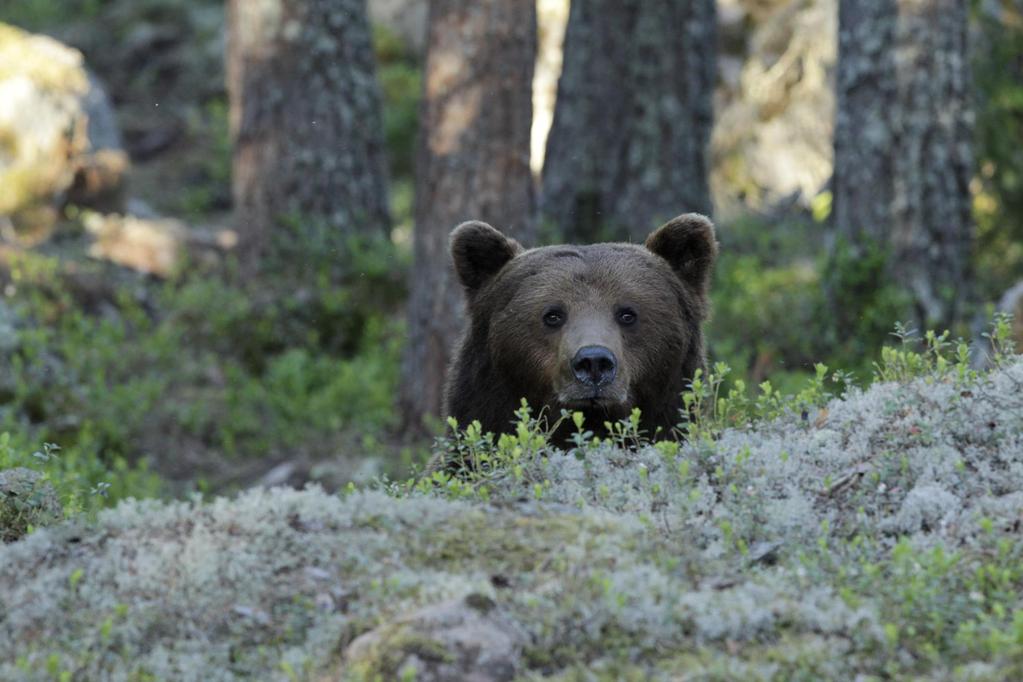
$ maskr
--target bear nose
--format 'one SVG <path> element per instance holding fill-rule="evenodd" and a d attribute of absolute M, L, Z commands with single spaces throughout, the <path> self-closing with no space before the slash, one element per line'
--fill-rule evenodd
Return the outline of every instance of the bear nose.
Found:
<path fill-rule="evenodd" d="M 603 346 L 585 346 L 578 351 L 572 361 L 572 369 L 577 379 L 581 382 L 594 387 L 598 387 L 612 382 L 616 376 L 617 362 L 615 356 L 609 349 Z"/>

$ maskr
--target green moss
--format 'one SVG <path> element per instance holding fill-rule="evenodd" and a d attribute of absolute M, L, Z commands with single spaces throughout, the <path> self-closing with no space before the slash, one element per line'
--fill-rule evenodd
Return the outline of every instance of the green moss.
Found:
<path fill-rule="evenodd" d="M 398 624 L 377 630 L 380 639 L 357 660 L 352 662 L 351 667 L 347 670 L 345 679 L 350 679 L 354 681 L 399 680 L 402 665 L 412 656 L 428 661 L 444 662 L 454 660 L 454 656 L 442 643 L 415 631 L 408 625 Z"/>
<path fill-rule="evenodd" d="M 576 515 L 532 517 L 513 517 L 489 518 L 483 511 L 471 511 L 448 526 L 438 529 L 409 559 L 415 563 L 434 568 L 442 566 L 456 570 L 511 571 L 515 573 L 532 573 L 541 569 L 568 570 L 568 563 L 557 556 L 557 548 L 592 538 L 587 544 L 598 544 L 600 536 L 612 529 L 600 520 Z"/>
<path fill-rule="evenodd" d="M 49 199 L 48 192 L 52 191 L 54 178 L 54 166 L 44 163 L 12 165 L 0 173 L 0 215 L 11 215 L 30 208 L 34 205 Z"/>
<path fill-rule="evenodd" d="M 0 81 L 16 76 L 29 78 L 36 87 L 61 93 L 84 94 L 88 84 L 81 55 L 76 51 L 66 47 L 47 37 L 35 36 L 13 26 L 0 23 Z"/>

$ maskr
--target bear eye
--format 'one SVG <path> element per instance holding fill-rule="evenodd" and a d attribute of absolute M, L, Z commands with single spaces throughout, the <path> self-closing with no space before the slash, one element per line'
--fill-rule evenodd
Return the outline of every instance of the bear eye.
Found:
<path fill-rule="evenodd" d="M 566 315 L 564 311 L 558 308 L 548 308 L 543 315 L 543 321 L 546 326 L 552 328 L 560 327 L 565 322 Z"/>
<path fill-rule="evenodd" d="M 637 314 L 632 308 L 622 308 L 617 313 L 617 319 L 619 323 L 624 326 L 629 326 L 633 324 L 637 321 Z"/>

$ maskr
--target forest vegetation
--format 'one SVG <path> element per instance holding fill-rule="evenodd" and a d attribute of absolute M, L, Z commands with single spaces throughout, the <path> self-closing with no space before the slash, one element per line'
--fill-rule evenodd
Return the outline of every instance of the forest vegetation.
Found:
<path fill-rule="evenodd" d="M 1023 677 L 1023 579 L 1018 534 L 1023 505 L 1023 199 L 1023 4 L 1017 0 L 716 0 L 107 0 L 17 0 L 0 8 L 0 679 L 564 679 L 1015 679 Z M 446 420 L 440 392 L 465 313 L 447 251 L 450 230 L 465 219 L 486 220 L 527 246 L 642 239 L 664 220 L 690 210 L 713 216 L 720 245 L 706 332 L 710 363 L 686 393 L 685 441 L 658 441 L 625 418 L 602 440 L 574 414 L 544 415 L 525 404 L 503 436 Z M 574 426 L 571 447 L 555 448 L 545 416 Z M 457 467 L 435 467 L 457 452 Z"/>

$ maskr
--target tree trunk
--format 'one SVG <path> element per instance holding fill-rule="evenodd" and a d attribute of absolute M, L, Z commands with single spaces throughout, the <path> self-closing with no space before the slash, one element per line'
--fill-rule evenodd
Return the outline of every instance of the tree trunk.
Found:
<path fill-rule="evenodd" d="M 566 33 L 563 70 L 559 83 L 555 113 L 545 156 L 540 212 L 569 242 L 630 237 L 638 242 L 665 220 L 686 211 L 711 212 L 707 174 L 715 75 L 716 25 L 714 0 L 572 0 Z"/>
<path fill-rule="evenodd" d="M 970 107 L 966 0 L 880 0 L 872 3 L 844 0 L 840 4 L 833 218 L 838 242 L 858 253 L 872 244 L 888 249 L 888 279 L 912 299 L 915 322 L 922 327 L 950 328 L 963 319 L 971 282 L 970 263 L 973 236 L 969 182 L 973 172 L 971 145 L 973 116 Z M 843 291 L 832 291 L 832 298 L 840 305 Z"/>
<path fill-rule="evenodd" d="M 858 2 L 854 0 L 839 2 L 839 57 L 836 80 L 836 117 L 834 139 L 833 219 L 838 232 L 854 245 L 862 241 L 861 236 L 877 242 L 885 241 L 892 224 L 894 122 L 891 117 L 898 92 L 894 50 L 897 9 L 895 0 L 877 0 L 873 2 Z"/>
<path fill-rule="evenodd" d="M 407 428 L 421 430 L 426 416 L 440 416 L 444 378 L 464 317 L 461 289 L 453 273 L 448 250 L 448 234 L 459 223 L 473 218 L 489 222 L 511 236 L 527 242 L 533 237 L 533 183 L 529 165 L 530 131 L 532 114 L 531 87 L 536 47 L 536 12 L 533 0 L 433 0 L 430 5 L 428 38 L 416 179 L 414 257 L 410 296 L 408 345 L 403 359 L 401 404 Z"/>
<path fill-rule="evenodd" d="M 234 145 L 233 188 L 237 226 L 246 256 L 294 256 L 312 248 L 325 255 L 345 248 L 345 239 L 358 230 L 387 234 L 389 219 L 380 97 L 374 74 L 374 58 L 364 0 L 228 0 L 228 37 L 227 66 L 231 127 Z"/>

